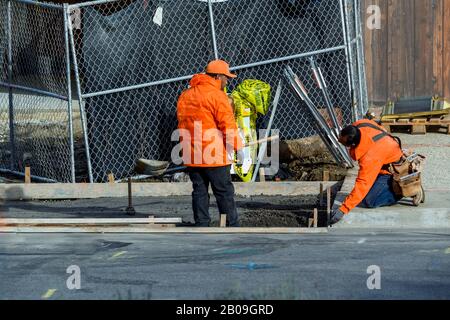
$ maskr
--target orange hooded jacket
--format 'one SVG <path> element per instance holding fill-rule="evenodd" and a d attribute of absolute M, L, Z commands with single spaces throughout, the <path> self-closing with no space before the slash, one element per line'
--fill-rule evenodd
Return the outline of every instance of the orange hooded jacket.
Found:
<path fill-rule="evenodd" d="M 350 154 L 352 158 L 358 162 L 360 167 L 354 188 L 350 194 L 339 209 L 346 214 L 361 203 L 372 187 L 379 174 L 389 174 L 389 172 L 381 169 L 384 165 L 399 161 L 403 154 L 398 142 L 391 137 L 383 128 L 373 121 L 364 119 L 356 122 L 352 125 L 359 127 L 361 134 L 361 140 L 358 146 L 350 149 Z M 372 128 L 374 126 L 379 129 Z"/>
<path fill-rule="evenodd" d="M 225 92 L 221 90 L 221 81 L 205 74 L 197 74 L 190 80 L 190 88 L 186 90 L 180 95 L 177 106 L 178 129 L 179 129 L 182 152 L 182 156 L 184 165 L 190 167 L 216 167 L 225 166 L 232 163 L 227 154 L 232 154 L 232 151 L 238 150 L 242 148 L 242 142 L 239 136 L 233 110 L 231 105 Z"/>

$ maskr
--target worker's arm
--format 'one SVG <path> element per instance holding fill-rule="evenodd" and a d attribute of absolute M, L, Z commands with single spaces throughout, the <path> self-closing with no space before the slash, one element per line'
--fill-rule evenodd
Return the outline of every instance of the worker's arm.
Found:
<path fill-rule="evenodd" d="M 243 145 L 241 139 L 239 135 L 237 126 L 233 111 L 233 110 L 225 93 L 222 95 L 216 95 L 212 96 L 214 109 L 213 112 L 218 129 L 222 132 L 224 139 L 224 144 L 232 146 L 235 151 L 242 149 Z"/>
<path fill-rule="evenodd" d="M 366 197 L 376 180 L 383 165 L 380 159 L 374 159 L 369 156 L 364 156 L 359 162 L 360 168 L 356 180 L 355 185 L 352 191 L 339 209 L 345 214 L 349 213 L 353 209 L 360 204 L 362 200 Z"/>

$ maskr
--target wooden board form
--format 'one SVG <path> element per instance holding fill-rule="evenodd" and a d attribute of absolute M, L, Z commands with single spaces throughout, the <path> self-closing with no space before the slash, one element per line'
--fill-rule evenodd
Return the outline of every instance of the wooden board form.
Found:
<path fill-rule="evenodd" d="M 262 228 L 258 227 L 252 228 L 216 228 L 212 227 L 208 228 L 197 227 L 199 228 L 187 227 L 164 228 L 152 227 L 53 227 L 47 226 L 45 227 L 0 227 L 0 234 L 3 233 L 128 233 L 126 234 L 135 233 L 149 234 L 156 233 L 191 234 L 321 234 L 329 232 L 327 228 Z"/>
<path fill-rule="evenodd" d="M 7 218 L 5 219 L 0 219 L 0 226 L 15 225 L 81 225 L 85 224 L 90 225 L 114 225 L 137 224 L 171 224 L 182 223 L 182 218 L 61 218 L 37 219 L 27 218 L 21 219 Z"/>

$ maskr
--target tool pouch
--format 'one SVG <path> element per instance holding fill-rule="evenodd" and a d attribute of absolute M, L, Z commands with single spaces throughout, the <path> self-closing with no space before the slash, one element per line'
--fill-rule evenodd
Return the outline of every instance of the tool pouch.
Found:
<path fill-rule="evenodd" d="M 404 197 L 413 197 L 420 193 L 422 188 L 421 181 L 421 173 L 422 173 L 425 161 L 425 156 L 415 153 L 405 152 L 399 162 L 389 164 L 388 170 L 393 176 L 393 189 L 395 194 Z"/>

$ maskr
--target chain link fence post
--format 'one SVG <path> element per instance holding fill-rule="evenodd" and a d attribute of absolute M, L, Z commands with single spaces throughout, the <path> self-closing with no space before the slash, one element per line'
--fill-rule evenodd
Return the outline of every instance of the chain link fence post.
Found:
<path fill-rule="evenodd" d="M 352 60 L 349 34 L 349 30 L 346 17 L 345 6 L 345 0 L 339 0 L 340 5 L 340 9 L 342 28 L 343 35 L 345 48 L 345 52 L 347 67 L 347 71 L 348 83 L 351 96 L 352 121 L 355 121 L 357 117 L 355 108 L 354 107 L 354 85 L 352 67 Z"/>
<path fill-rule="evenodd" d="M 100 0 L 68 5 L 58 5 L 30 0 L 9 0 L 13 15 L 13 36 L 9 29 L 8 81 L 0 84 L 8 88 L 8 102 L 14 107 L 9 107 L 12 140 L 8 144 L 15 149 L 13 165 L 26 153 L 33 153 L 40 175 L 66 181 L 75 181 L 75 169 L 87 167 L 88 182 L 106 181 L 107 173 L 113 173 L 118 180 L 132 174 L 135 160 L 141 157 L 157 160 L 168 160 L 172 146 L 170 135 L 176 127 L 176 102 L 182 91 L 187 88 L 192 75 L 203 71 L 207 61 L 222 58 L 231 64 L 233 71 L 238 71 L 239 79 L 229 82 L 230 91 L 243 79 L 260 79 L 275 87 L 282 77 L 282 72 L 288 64 L 304 82 L 313 102 L 321 112 L 326 113 L 326 102 L 321 91 L 314 82 L 308 58 L 313 57 L 321 69 L 330 94 L 330 104 L 335 110 L 339 121 L 344 126 L 359 118 L 366 106 L 363 45 L 358 3 L 354 0 L 314 1 L 267 0 L 249 1 L 182 0 L 158 1 L 137 0 L 133 1 Z M 314 123 L 304 112 L 305 107 L 287 90 L 283 90 L 273 123 L 274 128 L 282 128 L 280 139 L 297 139 L 317 134 Z M 78 139 L 82 140 L 87 161 L 77 153 Z M 257 120 L 259 128 L 263 128 L 270 118 L 266 115 Z M 52 143 L 60 144 L 56 158 L 48 157 L 54 153 Z M 53 168 L 64 161 L 64 173 Z M 30 117 L 31 113 L 39 114 L 42 119 Z M 51 106 L 52 113 L 47 113 L 44 106 Z M 57 18 L 62 9 L 64 16 Z M 9 113 L 5 106 L 3 114 Z M 30 127 L 32 136 L 28 139 Z"/>
<path fill-rule="evenodd" d="M 76 50 L 73 32 L 72 22 L 70 14 L 71 14 L 71 10 L 69 6 L 66 6 L 65 17 L 66 15 L 66 22 L 69 35 L 70 45 L 72 53 L 72 58 L 74 69 L 77 94 L 79 104 L 81 124 L 86 157 L 87 161 L 87 166 L 89 181 L 92 184 L 93 180 L 92 170 L 89 144 L 85 109 L 84 108 L 81 87 Z"/>
<path fill-rule="evenodd" d="M 75 166 L 74 143 L 73 120 L 72 100 L 71 77 L 70 55 L 69 36 L 68 11 L 68 5 L 64 3 L 62 13 L 64 17 L 64 29 L 65 51 L 66 66 L 67 80 L 67 97 L 68 105 L 67 103 L 68 111 L 68 124 L 69 128 L 70 160 L 71 164 L 70 165 L 72 183 L 76 183 L 75 170 Z"/>
<path fill-rule="evenodd" d="M 10 168 L 12 171 L 15 169 L 16 159 L 15 140 L 14 117 L 13 91 L 10 85 L 8 89 L 9 113 L 9 128 L 10 150 L 10 162 L 11 160 Z M 7 60 L 8 66 L 8 84 L 11 85 L 12 83 L 12 13 L 11 0 L 8 0 L 7 7 L 7 36 L 8 56 Z"/>
<path fill-rule="evenodd" d="M 218 53 L 216 35 L 214 21 L 214 17 L 212 4 L 212 0 L 208 0 L 208 8 L 210 25 L 212 40 L 213 50 L 214 52 L 214 56 L 216 60 L 219 59 L 219 55 Z"/>

